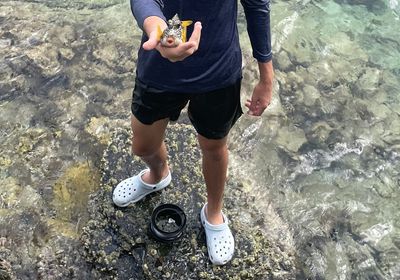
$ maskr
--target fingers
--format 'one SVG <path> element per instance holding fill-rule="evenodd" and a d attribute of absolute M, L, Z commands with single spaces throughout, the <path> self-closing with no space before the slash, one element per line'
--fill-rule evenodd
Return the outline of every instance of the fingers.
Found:
<path fill-rule="evenodd" d="M 196 22 L 192 34 L 190 38 L 187 42 L 179 44 L 177 47 L 171 48 L 161 46 L 158 42 L 157 38 L 155 36 L 154 41 L 152 35 L 148 41 L 143 44 L 143 48 L 146 50 L 154 49 L 154 48 L 158 50 L 161 55 L 172 62 L 182 61 L 183 60 L 194 53 L 198 49 L 200 41 L 201 33 L 202 26 L 200 22 Z"/>
<path fill-rule="evenodd" d="M 245 106 L 249 109 L 248 110 L 247 114 L 249 115 L 256 116 L 257 114 L 256 115 L 257 111 L 256 113 L 257 110 L 256 105 L 254 105 L 251 99 L 247 99 L 246 104 L 245 102 Z"/>
<path fill-rule="evenodd" d="M 247 113 L 250 115 L 255 116 L 261 116 L 261 115 L 268 106 L 270 104 L 265 104 L 263 105 L 260 100 L 255 100 L 247 99 L 245 106 L 249 109 Z"/>
<path fill-rule="evenodd" d="M 175 49 L 178 51 L 176 52 L 182 54 L 177 57 L 175 61 L 183 60 L 185 58 L 191 55 L 196 51 L 197 51 L 200 41 L 201 33 L 202 26 L 200 22 L 196 22 L 194 28 L 194 29 L 190 38 L 186 43 L 181 44 Z"/>
<path fill-rule="evenodd" d="M 181 61 L 183 60 L 194 53 L 198 48 L 198 44 L 192 41 L 188 41 L 188 42 L 180 44 L 180 45 L 174 48 L 172 48 L 164 47 L 159 44 L 155 47 L 160 53 L 163 57 L 168 59 L 172 62 Z"/>
<path fill-rule="evenodd" d="M 255 116 L 261 116 L 265 110 L 269 105 L 272 99 L 272 88 L 270 85 L 263 83 L 259 82 L 255 87 L 253 91 L 253 93 L 250 99 L 249 99 L 245 102 L 245 106 L 249 109 L 247 113 L 250 115 Z"/>
<path fill-rule="evenodd" d="M 189 42 L 194 42 L 198 46 L 200 42 L 201 34 L 202 27 L 201 22 L 196 22 L 194 28 L 194 29 L 191 36 L 189 40 Z"/>
<path fill-rule="evenodd" d="M 152 32 L 151 31 L 149 38 L 146 42 L 143 43 L 143 49 L 147 50 L 151 50 L 155 48 L 158 44 L 157 32 L 156 30 Z"/>
<path fill-rule="evenodd" d="M 197 44 L 194 42 L 189 41 L 189 42 L 184 43 L 179 45 L 177 48 L 177 50 L 178 52 L 183 54 L 184 55 L 190 55 L 194 53 L 198 48 L 198 44 Z"/>

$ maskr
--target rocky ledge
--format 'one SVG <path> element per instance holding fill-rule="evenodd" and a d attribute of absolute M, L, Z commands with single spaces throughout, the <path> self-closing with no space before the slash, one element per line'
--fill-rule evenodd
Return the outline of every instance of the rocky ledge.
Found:
<path fill-rule="evenodd" d="M 103 164 L 102 185 L 99 191 L 92 195 L 89 204 L 90 219 L 81 236 L 86 260 L 93 265 L 93 276 L 100 279 L 239 279 L 295 279 L 294 251 L 281 244 L 272 236 L 265 233 L 266 220 L 253 203 L 256 198 L 247 192 L 244 181 L 230 175 L 227 184 L 224 209 L 230 220 L 236 243 L 234 259 L 227 265 L 220 267 L 212 265 L 208 260 L 204 234 L 199 221 L 199 212 L 206 199 L 204 183 L 201 172 L 201 157 L 193 128 L 185 124 L 175 124 L 168 127 L 166 141 L 170 156 L 169 160 L 173 178 L 170 186 L 162 191 L 152 194 L 141 201 L 126 208 L 116 207 L 112 201 L 112 191 L 117 182 L 138 172 L 144 168 L 144 163 L 130 154 L 130 132 L 124 128 L 116 130 L 104 155 Z M 148 226 L 152 210 L 161 203 L 172 203 L 180 205 L 187 215 L 187 224 L 183 238 L 172 244 L 165 244 L 157 242 L 148 235 Z"/>

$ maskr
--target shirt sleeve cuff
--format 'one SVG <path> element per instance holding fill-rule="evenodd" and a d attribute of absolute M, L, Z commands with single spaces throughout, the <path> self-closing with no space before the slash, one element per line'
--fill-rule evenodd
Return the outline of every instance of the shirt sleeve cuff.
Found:
<path fill-rule="evenodd" d="M 254 52 L 253 53 L 253 57 L 259 62 L 265 63 L 271 61 L 272 59 L 272 51 L 271 51 L 267 54 L 262 54 Z"/>

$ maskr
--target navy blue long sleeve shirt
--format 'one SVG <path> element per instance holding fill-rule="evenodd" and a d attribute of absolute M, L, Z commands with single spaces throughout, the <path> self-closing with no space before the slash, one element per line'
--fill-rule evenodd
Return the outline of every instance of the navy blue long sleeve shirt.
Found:
<path fill-rule="evenodd" d="M 157 16 L 165 20 L 172 18 L 177 12 L 181 20 L 201 21 L 202 25 L 202 30 L 199 48 L 194 54 L 179 62 L 171 62 L 161 56 L 157 50 L 146 51 L 140 46 L 138 57 L 136 73 L 139 80 L 151 87 L 177 92 L 185 92 L 192 93 L 209 91 L 227 86 L 233 83 L 241 77 L 241 53 L 237 25 L 237 0 L 131 0 L 131 9 L 139 27 L 143 29 L 144 20 L 150 16 Z M 247 27 L 253 51 L 253 56 L 260 62 L 268 62 L 272 59 L 270 27 L 270 0 L 241 0 L 246 15 Z M 193 25 L 188 28 L 188 38 L 193 30 Z M 144 32 L 141 45 L 148 39 Z"/>

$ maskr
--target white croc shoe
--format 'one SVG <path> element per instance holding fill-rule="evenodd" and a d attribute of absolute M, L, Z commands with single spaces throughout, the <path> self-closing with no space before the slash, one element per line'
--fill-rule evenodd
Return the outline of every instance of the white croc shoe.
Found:
<path fill-rule="evenodd" d="M 149 169 L 143 170 L 137 175 L 124 180 L 118 184 L 115 188 L 113 192 L 113 201 L 117 206 L 121 207 L 125 207 L 140 200 L 150 193 L 161 190 L 169 185 L 171 181 L 171 174 L 169 171 L 168 175 L 156 184 L 151 184 L 145 183 L 142 179 L 143 174 L 150 171 Z"/>
<path fill-rule="evenodd" d="M 234 252 L 234 239 L 231 231 L 228 225 L 229 222 L 226 216 L 222 213 L 224 221 L 223 224 L 216 225 L 210 224 L 207 220 L 206 216 L 205 211 L 207 204 L 205 204 L 202 209 L 200 214 L 202 226 L 204 227 L 206 236 L 207 246 L 210 261 L 214 264 L 219 265 L 224 265 L 232 259 Z"/>

